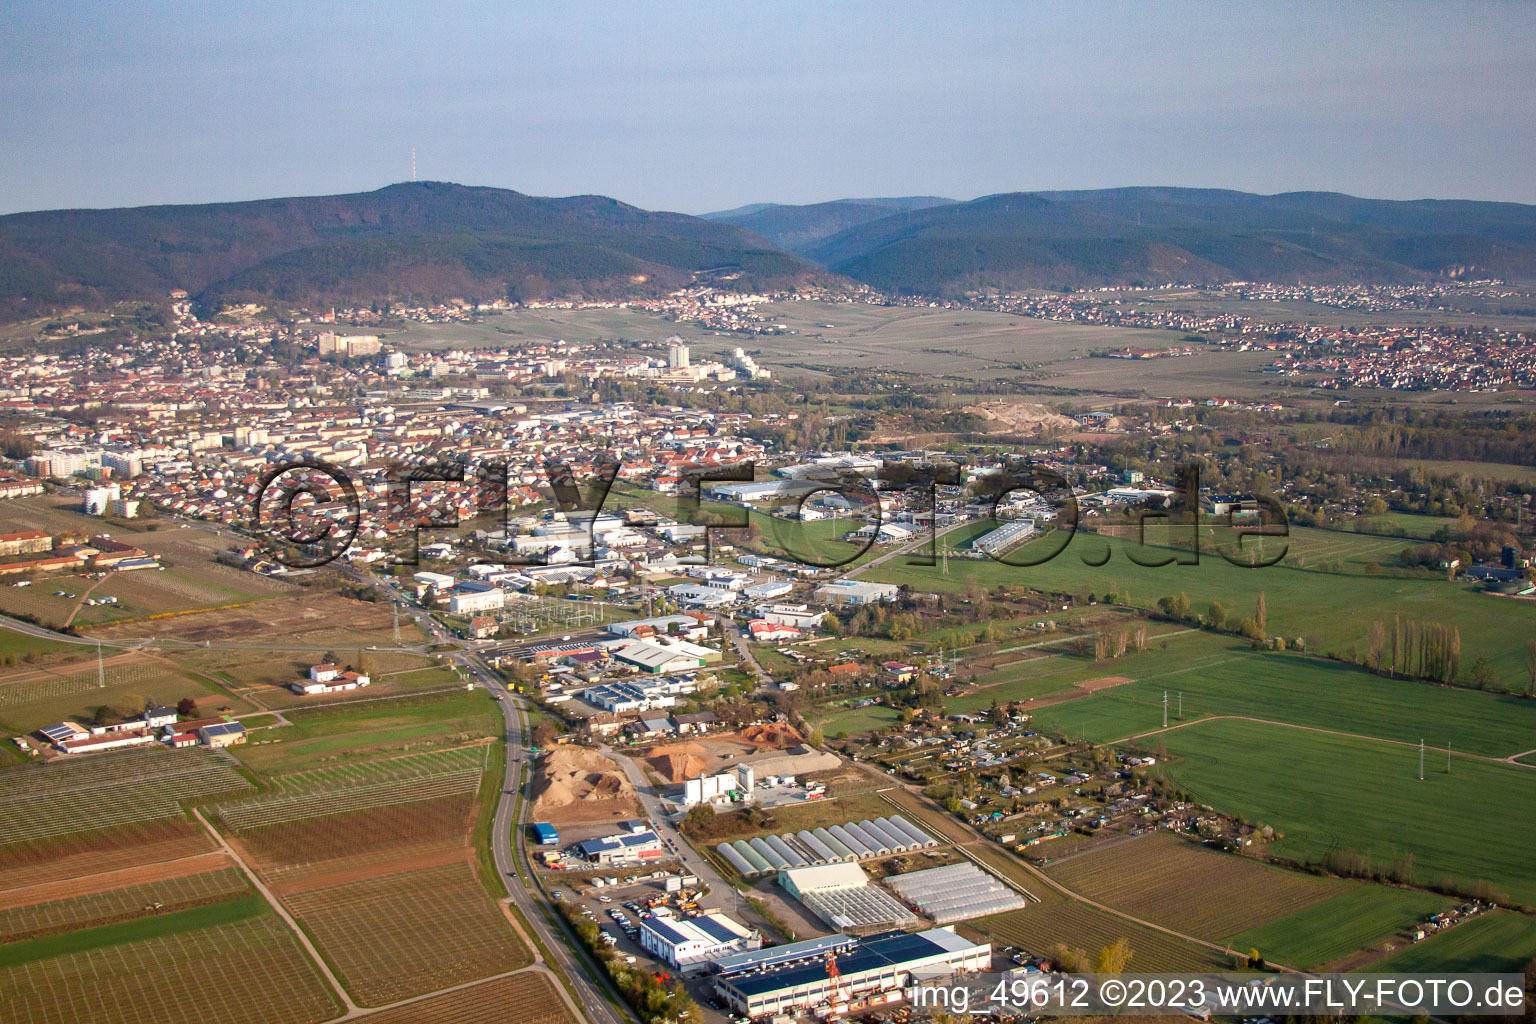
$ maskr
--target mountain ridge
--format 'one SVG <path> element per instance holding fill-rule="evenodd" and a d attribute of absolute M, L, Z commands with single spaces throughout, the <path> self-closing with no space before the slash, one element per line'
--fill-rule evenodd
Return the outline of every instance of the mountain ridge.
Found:
<path fill-rule="evenodd" d="M 1262 195 L 1231 190 L 1152 186 L 1095 190 L 997 193 L 972 200 L 867 218 L 791 249 L 828 269 L 890 292 L 954 297 L 971 291 L 1254 280 L 1320 283 L 1407 283 L 1447 276 L 1536 280 L 1536 206 L 1466 200 L 1372 200 L 1331 192 L 1299 192 Z M 794 234 L 798 217 L 814 231 L 822 216 L 821 205 L 772 209 L 775 229 L 758 231 L 774 241 Z M 734 223 L 761 221 L 763 213 Z"/>
<path fill-rule="evenodd" d="M 160 299 L 177 287 L 208 304 L 253 299 L 308 306 L 389 299 L 604 297 L 655 294 L 699 280 L 729 281 L 752 288 L 831 280 L 831 276 L 743 229 L 674 213 L 649 212 L 603 196 L 533 197 L 510 190 L 437 182 L 393 184 L 371 192 L 209 204 L 47 211 L 0 216 L 0 314 L 12 320 L 76 306 L 135 299 Z"/>

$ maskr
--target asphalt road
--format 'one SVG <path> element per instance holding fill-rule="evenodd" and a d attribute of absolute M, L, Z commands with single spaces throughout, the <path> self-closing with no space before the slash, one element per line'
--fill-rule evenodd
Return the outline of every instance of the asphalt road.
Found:
<path fill-rule="evenodd" d="M 517 848 L 523 848 L 526 842 L 525 814 L 515 821 L 517 794 L 527 753 L 524 737 L 525 717 L 521 699 L 507 690 L 500 678 L 467 652 L 454 657 L 483 688 L 500 697 L 507 738 L 507 755 L 502 790 L 491 828 L 491 846 L 494 863 L 516 905 L 555 963 L 574 988 L 587 1020 L 595 1024 L 632 1024 L 634 1018 L 627 1010 L 621 1015 L 599 991 L 587 973 L 587 967 L 565 933 L 551 927 L 541 909 L 542 894 L 525 886 L 516 869 Z M 522 804 L 525 811 L 532 804 L 529 798 Z"/>

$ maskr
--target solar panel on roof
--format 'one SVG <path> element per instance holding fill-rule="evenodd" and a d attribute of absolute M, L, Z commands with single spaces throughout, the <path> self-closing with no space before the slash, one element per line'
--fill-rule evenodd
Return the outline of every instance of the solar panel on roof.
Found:
<path fill-rule="evenodd" d="M 657 918 L 645 920 L 644 925 L 674 945 L 690 940 L 688 936 L 663 919 Z"/>

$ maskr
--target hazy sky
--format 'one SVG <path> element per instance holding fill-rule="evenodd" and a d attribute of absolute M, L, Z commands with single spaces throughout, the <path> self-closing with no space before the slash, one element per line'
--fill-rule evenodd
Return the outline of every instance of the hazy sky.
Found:
<path fill-rule="evenodd" d="M 811 202 L 847 196 L 934 194 L 963 198 L 1004 191 L 1153 184 L 1228 187 L 1264 192 L 1317 188 L 1385 198 L 1455 197 L 1536 202 L 1536 4 L 1195 5 L 795 3 L 606 5 L 442 2 L 76 3 L 69 0 L 5 0 L 0 18 L 0 211 L 226 200 L 367 190 L 409 178 L 411 146 L 417 147 L 418 177 L 506 187 L 541 195 L 603 193 L 637 205 L 697 213 L 758 201 Z"/>

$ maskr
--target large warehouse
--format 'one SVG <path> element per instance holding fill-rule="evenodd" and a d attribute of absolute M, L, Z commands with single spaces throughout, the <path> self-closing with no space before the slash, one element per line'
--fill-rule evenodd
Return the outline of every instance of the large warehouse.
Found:
<path fill-rule="evenodd" d="M 847 999 L 908 987 L 914 972 L 983 971 L 991 966 L 990 944 L 975 944 L 947 929 L 934 929 L 914 934 L 893 932 L 857 941 L 835 956 L 841 993 Z M 784 966 L 719 974 L 714 981 L 717 994 L 737 1012 L 756 1017 L 807 1010 L 828 1001 L 834 989 L 824 956 L 810 956 Z"/>
<path fill-rule="evenodd" d="M 761 947 L 761 939 L 748 929 L 722 914 L 712 913 L 689 919 L 683 919 L 652 916 L 641 920 L 639 940 L 644 949 L 675 967 L 682 968 L 706 964 L 719 957 Z"/>

